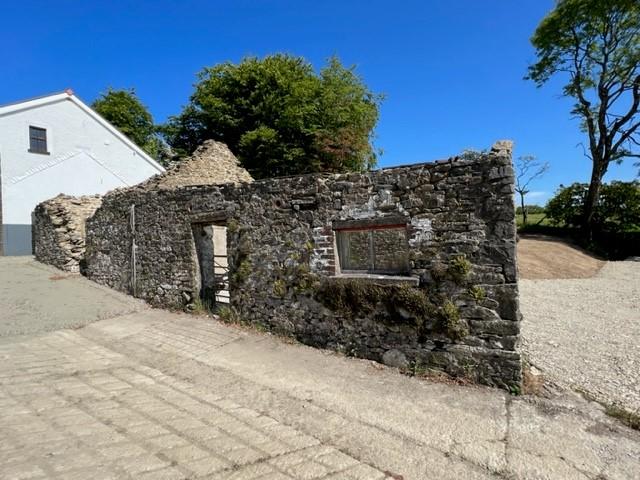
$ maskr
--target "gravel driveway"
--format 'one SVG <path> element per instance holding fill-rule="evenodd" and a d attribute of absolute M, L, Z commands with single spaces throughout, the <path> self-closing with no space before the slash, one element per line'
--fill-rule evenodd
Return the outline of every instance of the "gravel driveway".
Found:
<path fill-rule="evenodd" d="M 547 377 L 560 384 L 585 390 L 602 400 L 620 403 L 628 408 L 640 411 L 640 262 L 608 262 L 593 278 L 550 280 L 520 280 L 521 309 L 524 316 L 523 327 L 523 349 L 533 364 L 542 370 Z"/>

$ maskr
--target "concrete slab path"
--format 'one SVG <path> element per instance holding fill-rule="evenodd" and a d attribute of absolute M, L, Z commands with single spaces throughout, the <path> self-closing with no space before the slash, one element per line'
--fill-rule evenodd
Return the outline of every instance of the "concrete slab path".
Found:
<path fill-rule="evenodd" d="M 212 319 L 138 307 L 137 311 L 99 320 L 75 330 L 61 330 L 0 338 L 0 479 L 47 478 L 244 479 L 405 479 L 628 479 L 640 477 L 640 434 L 607 417 L 600 406 L 573 393 L 559 392 L 551 398 L 514 397 L 497 390 L 441 384 L 408 377 L 371 362 L 347 358 L 216 322 Z M 96 289 L 78 277 L 63 280 L 81 295 L 98 296 L 107 304 L 117 293 Z M 0 297 L 0 324 L 28 316 L 31 304 L 20 312 L 5 309 L 5 297 Z M 59 282 L 44 274 L 32 282 Z M 0 270 L 13 268 L 0 259 Z M 45 303 L 32 311 L 46 311 Z"/>

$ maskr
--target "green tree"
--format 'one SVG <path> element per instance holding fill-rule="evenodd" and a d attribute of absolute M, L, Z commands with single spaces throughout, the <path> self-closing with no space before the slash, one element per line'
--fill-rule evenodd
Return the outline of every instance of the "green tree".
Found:
<path fill-rule="evenodd" d="M 335 172 L 364 170 L 375 165 L 376 157 L 372 142 L 381 96 L 371 92 L 352 68 L 344 68 L 337 58 L 331 58 L 326 66 L 317 74 L 309 63 L 300 57 L 278 54 L 259 59 L 255 57 L 244 58 L 238 65 L 228 62 L 201 70 L 189 103 L 178 116 L 171 117 L 163 129 L 167 141 L 175 151 L 182 155 L 189 154 L 206 139 L 213 139 L 225 142 L 245 167 L 257 178 L 322 171 Z"/>
<path fill-rule="evenodd" d="M 527 77 L 540 86 L 557 75 L 567 79 L 562 93 L 575 99 L 573 114 L 581 120 L 583 130 L 588 134 L 588 145 L 584 153 L 592 161 L 592 175 L 585 200 L 581 225 L 590 231 L 594 223 L 594 217 L 603 178 L 612 162 L 619 162 L 628 157 L 639 157 L 637 146 L 640 142 L 640 120 L 637 115 L 640 104 L 640 2 L 636 0 L 559 0 L 554 10 L 543 19 L 532 37 L 532 43 L 537 53 L 537 62 L 530 66 Z"/>
<path fill-rule="evenodd" d="M 566 226 L 579 226 L 582 221 L 586 196 L 588 189 L 588 184 L 584 183 L 575 183 L 566 187 L 561 185 L 555 195 L 548 202 L 545 208 L 545 212 L 549 220 L 553 225 Z"/>
<path fill-rule="evenodd" d="M 594 225 L 598 230 L 621 231 L 627 231 L 640 228 L 640 182 L 636 181 L 628 182 L 615 181 L 602 185 L 600 196 L 593 215 Z M 579 226 L 584 215 L 584 210 L 589 188 L 587 183 L 575 183 L 567 187 L 560 186 L 559 192 L 547 203 L 545 209 L 547 216 L 553 224 L 567 226 Z"/>
<path fill-rule="evenodd" d="M 93 102 L 92 108 L 151 156 L 158 160 L 164 152 L 163 143 L 157 134 L 157 128 L 149 111 L 136 96 L 134 89 L 125 89 L 117 90 L 110 88 Z"/>

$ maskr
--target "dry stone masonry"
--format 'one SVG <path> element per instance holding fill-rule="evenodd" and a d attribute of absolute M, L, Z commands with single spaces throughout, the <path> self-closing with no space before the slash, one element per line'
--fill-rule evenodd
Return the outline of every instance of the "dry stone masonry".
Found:
<path fill-rule="evenodd" d="M 491 385 L 517 390 L 522 379 L 518 348 L 520 321 L 515 254 L 515 216 L 510 142 L 498 142 L 488 153 L 472 158 L 456 158 L 365 173 L 307 175 L 221 185 L 204 184 L 155 187 L 149 184 L 109 193 L 94 216 L 87 221 L 87 276 L 95 281 L 131 293 L 160 307 L 191 308 L 203 294 L 203 277 L 216 266 L 209 265 L 195 236 L 207 226 L 225 227 L 230 307 L 223 307 L 220 315 L 248 322 L 308 344 L 386 363 L 417 372 L 436 369 Z M 223 247 L 214 243 L 213 250 L 217 256 Z"/>
<path fill-rule="evenodd" d="M 101 204 L 102 200 L 99 195 L 74 197 L 61 194 L 38 205 L 35 210 L 33 226 L 34 252 L 36 259 L 42 262 L 70 272 L 79 272 L 84 261 L 85 247 L 85 220 L 92 215 Z"/>
<path fill-rule="evenodd" d="M 62 194 L 38 205 L 34 212 L 33 235 L 35 257 L 40 261 L 70 272 L 79 272 L 84 264 L 85 242 L 85 222 L 101 204 L 102 200 L 100 196 L 73 197 Z M 241 165 L 225 144 L 208 139 L 190 157 L 178 163 L 163 173 L 152 177 L 138 186 L 148 190 L 172 188 L 189 185 L 203 185 L 252 182 L 253 178 Z"/>
<path fill-rule="evenodd" d="M 245 168 L 241 167 L 238 160 L 224 143 L 211 140 L 207 140 L 188 158 L 176 163 L 163 173 L 152 177 L 142 184 L 147 188 L 174 188 L 189 185 L 206 185 L 232 183 L 249 183 L 254 180 Z"/>

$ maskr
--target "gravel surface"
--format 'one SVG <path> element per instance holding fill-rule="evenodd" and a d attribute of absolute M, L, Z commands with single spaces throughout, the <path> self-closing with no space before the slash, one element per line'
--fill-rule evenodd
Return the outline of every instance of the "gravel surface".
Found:
<path fill-rule="evenodd" d="M 141 310 L 147 308 L 143 302 L 94 283 L 77 274 L 70 274 L 37 262 L 31 257 L 0 257 L 0 337 L 50 331 L 65 328 L 77 328 L 95 321 Z"/>
<path fill-rule="evenodd" d="M 640 411 L 640 262 L 608 262 L 592 279 L 520 280 L 521 308 L 524 317 L 523 326 L 523 350 L 533 365 L 542 370 L 546 377 L 562 385 L 582 389 L 605 401 L 619 403 L 627 408 Z"/>

